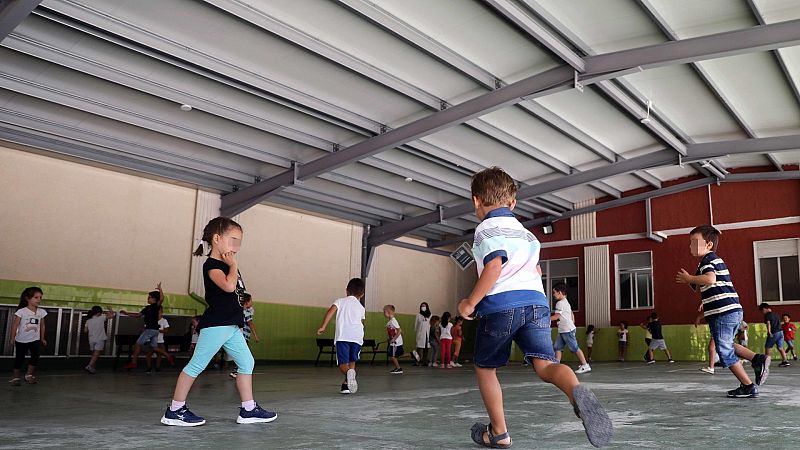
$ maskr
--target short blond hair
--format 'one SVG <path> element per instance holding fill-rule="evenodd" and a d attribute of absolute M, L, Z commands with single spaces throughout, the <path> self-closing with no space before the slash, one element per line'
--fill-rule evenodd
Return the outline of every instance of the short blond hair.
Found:
<path fill-rule="evenodd" d="M 395 312 L 395 306 L 390 304 L 386 305 L 383 308 L 384 311 L 388 310 L 392 312 Z"/>
<path fill-rule="evenodd" d="M 516 198 L 517 187 L 512 177 L 499 167 L 495 166 L 477 173 L 472 177 L 471 188 L 471 194 L 480 201 L 482 205 L 495 205 L 510 206 L 512 201 Z"/>

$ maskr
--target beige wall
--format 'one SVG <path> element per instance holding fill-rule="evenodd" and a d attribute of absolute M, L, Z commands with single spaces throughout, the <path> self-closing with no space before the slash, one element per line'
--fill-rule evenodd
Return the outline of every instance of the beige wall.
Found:
<path fill-rule="evenodd" d="M 398 313 L 417 313 L 420 302 L 427 301 L 433 313 L 439 315 L 445 311 L 449 311 L 456 316 L 456 271 L 460 271 L 449 257 L 436 255 L 398 247 L 385 245 L 377 248 L 370 275 L 374 279 L 369 282 L 375 284 L 372 290 L 376 298 L 368 298 L 368 309 L 373 310 L 380 310 L 384 304 L 394 304 Z M 423 242 L 407 241 L 423 246 Z"/>
<path fill-rule="evenodd" d="M 264 205 L 257 205 L 241 214 L 238 219 L 244 231 L 242 248 L 238 256 L 242 273 L 248 289 L 256 299 L 270 302 L 314 306 L 329 306 L 334 299 L 344 296 L 346 285 L 349 279 L 360 275 L 360 253 L 352 251 L 354 247 L 360 249 L 362 232 L 360 226 Z"/>
<path fill-rule="evenodd" d="M 193 229 L 199 202 L 214 195 L 171 184 L 31 153 L 0 147 L 0 245 L 5 253 L 0 261 L 0 278 L 137 290 L 149 290 L 162 279 L 166 292 L 189 293 L 191 252 L 200 232 Z M 239 262 L 247 287 L 257 301 L 324 307 L 343 294 L 348 280 L 360 275 L 362 226 L 271 206 L 257 205 L 236 218 L 245 230 Z M 376 251 L 368 286 L 367 309 L 378 312 L 384 304 L 395 304 L 399 313 L 417 313 L 420 300 L 427 300 L 435 314 L 448 310 L 455 314 L 456 301 L 470 291 L 474 276 L 474 267 L 462 273 L 449 258 L 391 246 L 381 246 Z M 425 242 L 407 240 L 420 246 Z"/>
<path fill-rule="evenodd" d="M 0 278 L 149 291 L 161 279 L 167 292 L 186 293 L 187 288 L 194 214 L 195 190 L 21 151 L 0 147 L 0 248 L 4 249 L 0 263 Z"/>

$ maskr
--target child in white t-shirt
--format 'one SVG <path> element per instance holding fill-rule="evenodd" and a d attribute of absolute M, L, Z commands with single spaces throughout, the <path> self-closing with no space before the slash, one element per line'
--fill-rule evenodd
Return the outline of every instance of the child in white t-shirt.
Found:
<path fill-rule="evenodd" d="M 169 355 L 165 345 L 165 335 L 168 331 L 170 327 L 169 322 L 161 313 L 158 321 L 159 331 L 157 338 L 157 348 L 163 350 L 165 354 Z M 148 355 L 147 360 L 147 368 L 146 373 L 151 373 L 152 367 L 152 357 L 155 353 L 151 351 Z M 158 352 L 156 360 L 155 371 L 160 373 L 161 362 L 163 358 L 162 354 Z"/>
<path fill-rule="evenodd" d="M 90 374 L 96 374 L 96 364 L 101 352 L 105 349 L 107 337 L 106 329 L 107 321 L 113 317 L 114 313 L 110 309 L 104 314 L 101 306 L 95 304 L 87 314 L 87 320 L 84 326 L 84 332 L 88 334 L 89 349 L 93 354 L 88 364 L 84 369 Z"/>
<path fill-rule="evenodd" d="M 9 383 L 13 386 L 19 386 L 21 382 L 20 373 L 25 358 L 29 351 L 31 356 L 25 379 L 31 385 L 37 383 L 35 372 L 40 355 L 41 347 L 47 345 L 45 338 L 45 326 L 44 317 L 48 314 L 45 310 L 39 307 L 43 293 L 39 287 L 29 287 L 22 292 L 19 304 L 12 323 L 11 334 L 14 338 L 16 352 L 14 362 L 13 376 Z"/>
<path fill-rule="evenodd" d="M 353 394 L 357 392 L 358 386 L 356 379 L 355 365 L 360 358 L 361 348 L 363 344 L 364 332 L 363 320 L 365 320 L 365 309 L 361 302 L 365 292 L 365 282 L 359 278 L 353 278 L 348 283 L 346 290 L 347 297 L 335 300 L 327 312 L 316 334 L 319 336 L 323 334 L 334 314 L 336 315 L 336 325 L 334 343 L 336 350 L 337 363 L 340 371 L 345 377 L 340 390 L 340 394 Z"/>
<path fill-rule="evenodd" d="M 452 331 L 453 324 L 450 322 L 451 316 L 451 312 L 444 312 L 441 318 L 440 330 L 441 368 L 450 368 L 454 367 L 451 358 L 451 348 L 453 340 Z"/>
<path fill-rule="evenodd" d="M 624 362 L 626 358 L 628 342 L 627 336 L 629 331 L 628 328 L 628 323 L 625 321 L 621 321 L 617 333 L 618 337 L 619 357 L 619 361 Z"/>
<path fill-rule="evenodd" d="M 388 337 L 388 356 L 394 367 L 390 372 L 392 374 L 403 374 L 403 370 L 400 366 L 398 359 L 404 356 L 402 331 L 400 327 L 399 323 L 395 317 L 395 309 L 394 305 L 385 305 L 383 309 L 384 316 L 389 319 L 386 326 Z M 419 364 L 419 361 L 416 356 L 412 352 L 412 356 Z"/>

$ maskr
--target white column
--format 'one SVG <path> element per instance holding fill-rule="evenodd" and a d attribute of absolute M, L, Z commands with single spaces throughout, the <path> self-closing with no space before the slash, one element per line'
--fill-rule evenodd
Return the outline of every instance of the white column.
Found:
<path fill-rule="evenodd" d="M 586 324 L 593 324 L 597 327 L 610 326 L 610 310 L 611 306 L 610 291 L 609 245 L 599 245 L 597 246 L 588 246 L 584 248 L 584 284 L 585 316 Z"/>

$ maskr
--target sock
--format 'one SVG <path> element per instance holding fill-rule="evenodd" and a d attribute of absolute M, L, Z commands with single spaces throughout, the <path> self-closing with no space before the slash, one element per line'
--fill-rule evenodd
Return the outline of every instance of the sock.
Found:
<path fill-rule="evenodd" d="M 175 411 L 179 410 L 181 408 L 185 405 L 185 401 L 178 401 L 172 400 L 170 407 L 170 410 L 174 412 Z"/>
<path fill-rule="evenodd" d="M 257 403 L 253 400 L 249 400 L 241 403 L 243 409 L 244 408 L 247 412 L 251 411 L 255 408 L 256 404 Z"/>

